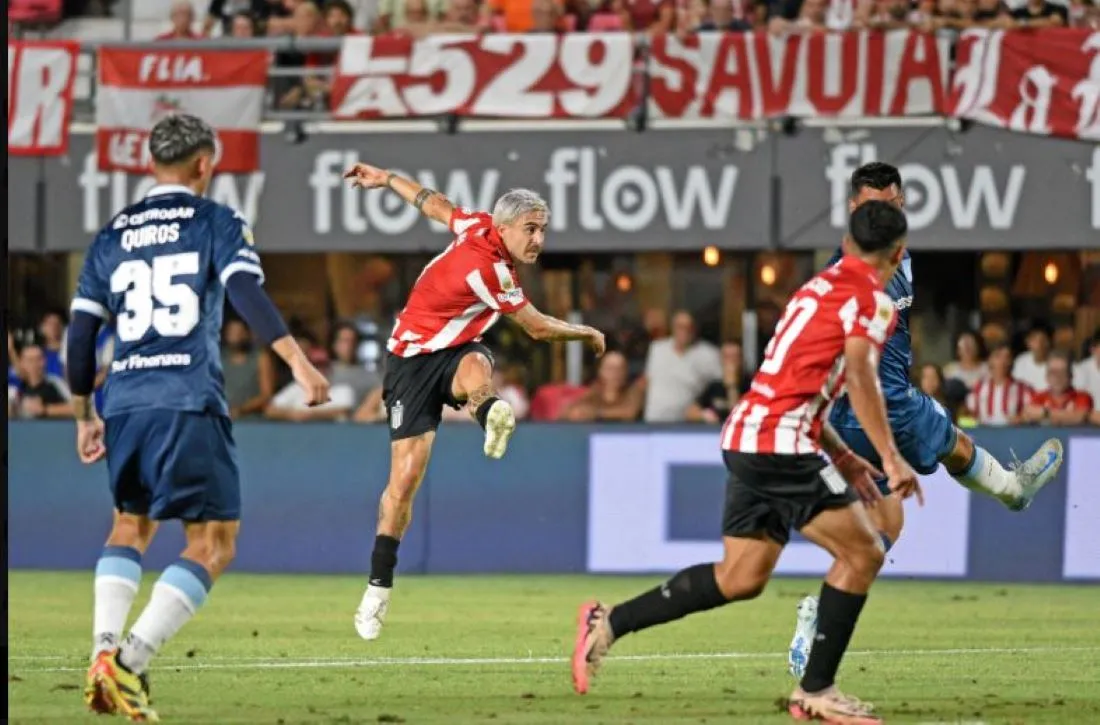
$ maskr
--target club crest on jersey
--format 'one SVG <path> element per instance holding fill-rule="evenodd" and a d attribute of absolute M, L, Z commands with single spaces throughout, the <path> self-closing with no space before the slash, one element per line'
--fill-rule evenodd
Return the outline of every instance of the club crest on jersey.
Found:
<path fill-rule="evenodd" d="M 403 405 L 401 401 L 396 401 L 390 410 L 390 424 L 392 429 L 397 430 L 401 426 L 403 419 Z"/>

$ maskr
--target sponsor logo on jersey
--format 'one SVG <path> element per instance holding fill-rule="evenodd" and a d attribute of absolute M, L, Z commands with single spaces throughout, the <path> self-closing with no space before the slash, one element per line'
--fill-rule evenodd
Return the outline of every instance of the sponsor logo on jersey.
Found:
<path fill-rule="evenodd" d="M 190 366 L 192 362 L 191 354 L 183 353 L 181 354 L 162 354 L 147 356 L 133 354 L 121 360 L 113 361 L 111 368 L 112 373 L 149 369 L 157 369 L 169 367 L 183 367 Z"/>
<path fill-rule="evenodd" d="M 113 229 L 118 230 L 133 226 L 141 226 L 147 223 L 159 221 L 170 221 L 180 219 L 190 219 L 194 217 L 196 210 L 192 207 L 177 207 L 173 208 L 154 208 L 129 215 L 122 213 L 117 216 L 113 224 Z"/>

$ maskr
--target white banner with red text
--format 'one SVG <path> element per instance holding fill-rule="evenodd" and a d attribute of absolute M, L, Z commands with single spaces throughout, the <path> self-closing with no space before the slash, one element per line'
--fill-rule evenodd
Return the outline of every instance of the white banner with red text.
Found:
<path fill-rule="evenodd" d="M 414 39 L 402 36 L 349 36 L 344 39 L 332 85 L 331 110 L 337 118 L 417 117 L 450 114 L 475 117 L 524 119 L 624 117 L 638 103 L 633 74 L 635 46 L 629 33 L 542 35 L 491 34 L 482 36 L 446 35 Z"/>
<path fill-rule="evenodd" d="M 25 156 L 54 156 L 66 154 L 68 147 L 79 44 L 72 41 L 8 41 L 8 151 L 10 155 Z"/>
<path fill-rule="evenodd" d="M 1081 29 L 1045 29 L 1041 31 L 966 31 L 958 42 L 950 106 L 952 115 L 985 124 L 1015 131 L 1096 141 L 1100 140 L 1100 31 Z"/>
<path fill-rule="evenodd" d="M 886 32 L 867 32 L 799 34 L 779 37 L 756 33 L 700 33 L 684 38 L 667 35 L 652 38 L 649 65 L 649 111 L 653 118 L 726 118 L 748 121 L 778 117 L 863 117 L 932 115 L 942 113 L 948 80 L 950 47 L 946 38 L 905 30 Z"/>
<path fill-rule="evenodd" d="M 259 169 L 259 137 L 270 58 L 268 51 L 166 50 L 153 52 L 112 47 L 100 49 L 96 113 L 98 162 L 100 170 L 142 172 L 149 168 L 148 133 L 158 120 L 174 113 L 194 114 L 208 122 L 217 133 L 219 171 L 234 173 L 249 173 Z"/>

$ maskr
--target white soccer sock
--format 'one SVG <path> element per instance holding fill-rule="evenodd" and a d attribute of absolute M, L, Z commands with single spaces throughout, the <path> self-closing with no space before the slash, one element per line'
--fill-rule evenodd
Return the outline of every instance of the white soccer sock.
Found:
<path fill-rule="evenodd" d="M 150 661 L 157 651 L 187 623 L 204 603 L 210 584 L 209 574 L 197 576 L 194 570 L 202 568 L 192 562 L 186 562 L 190 566 L 172 565 L 166 569 L 154 587 L 150 601 L 133 626 L 121 650 L 120 661 L 125 667 L 136 674 L 140 674 L 146 670 Z"/>
<path fill-rule="evenodd" d="M 108 546 L 97 563 L 94 586 L 93 641 L 92 660 L 102 652 L 113 650 L 119 646 L 123 629 L 140 586 L 141 572 L 141 554 L 135 548 Z"/>
<path fill-rule="evenodd" d="M 962 473 L 952 476 L 960 483 L 969 489 L 987 494 L 1004 501 L 1012 501 L 1021 495 L 1022 491 L 1014 472 L 1006 470 L 989 452 L 979 446 L 975 445 L 974 457 L 968 469 Z"/>

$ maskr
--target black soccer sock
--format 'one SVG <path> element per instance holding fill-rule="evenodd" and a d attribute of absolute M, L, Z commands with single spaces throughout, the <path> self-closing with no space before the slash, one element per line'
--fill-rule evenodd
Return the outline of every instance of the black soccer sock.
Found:
<path fill-rule="evenodd" d="M 486 427 L 486 422 L 489 411 L 493 404 L 499 400 L 499 398 L 495 396 L 491 396 L 480 404 L 475 412 L 475 416 L 477 421 L 484 431 Z"/>
<path fill-rule="evenodd" d="M 856 594 L 844 592 L 833 587 L 827 583 L 823 583 L 819 599 L 817 631 L 801 685 L 802 690 L 807 693 L 817 693 L 834 685 L 837 672 L 867 598 L 867 594 Z"/>
<path fill-rule="evenodd" d="M 373 586 L 388 588 L 393 587 L 393 575 L 397 560 L 397 551 L 400 543 L 399 539 L 386 535 L 377 535 L 371 557 L 371 569 L 369 584 Z"/>
<path fill-rule="evenodd" d="M 726 604 L 727 600 L 720 590 L 716 581 L 713 564 L 700 564 L 681 571 L 674 575 L 664 584 L 612 608 L 609 620 L 610 627 L 616 638 L 660 624 L 676 620 L 693 613 L 708 610 Z"/>

